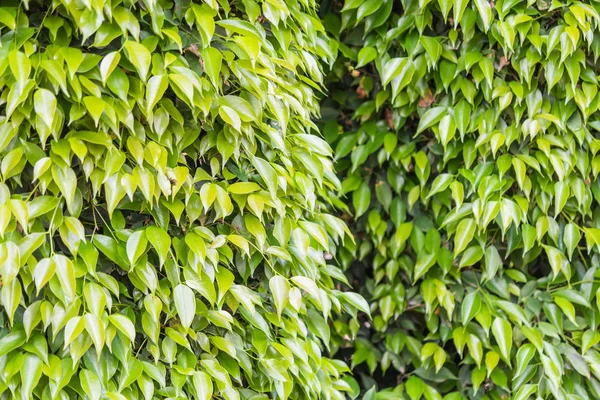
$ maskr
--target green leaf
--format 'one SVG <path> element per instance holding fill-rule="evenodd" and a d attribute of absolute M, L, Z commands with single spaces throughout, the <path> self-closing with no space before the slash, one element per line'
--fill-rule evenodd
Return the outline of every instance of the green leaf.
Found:
<path fill-rule="evenodd" d="M 446 115 L 440 120 L 439 127 L 439 136 L 442 143 L 445 147 L 449 144 L 454 137 L 456 132 L 456 126 L 454 117 L 450 115 Z"/>
<path fill-rule="evenodd" d="M 262 40 L 262 36 L 255 26 L 246 21 L 234 19 L 223 20 L 217 21 L 217 24 L 232 32 L 243 35 L 255 36 L 257 39 Z"/>
<path fill-rule="evenodd" d="M 365 0 L 349 0 L 344 2 L 344 5 L 341 11 L 343 12 L 349 10 L 355 9 L 359 7 L 364 1 Z"/>
<path fill-rule="evenodd" d="M 220 75 L 223 57 L 220 51 L 212 47 L 208 47 L 207 49 L 203 50 L 202 54 L 202 58 L 204 63 L 204 68 L 210 80 L 216 88 L 220 88 Z"/>
<path fill-rule="evenodd" d="M 169 81 L 168 77 L 163 74 L 161 75 L 156 75 L 151 77 L 148 81 L 146 88 L 145 101 L 146 99 L 146 113 L 150 114 L 152 110 L 157 103 L 163 96 L 165 92 L 168 87 Z"/>
<path fill-rule="evenodd" d="M 244 253 L 248 256 L 250 256 L 250 249 L 248 240 L 241 236 L 231 234 L 233 235 L 228 235 L 227 238 L 230 242 L 234 244 L 244 251 Z"/>
<path fill-rule="evenodd" d="M 458 225 L 454 240 L 454 255 L 455 257 L 463 251 L 471 241 L 473 239 L 476 227 L 475 219 L 468 218 L 461 221 Z"/>
<path fill-rule="evenodd" d="M 393 79 L 400 75 L 408 63 L 407 59 L 401 58 L 392 58 L 386 62 L 383 68 L 382 73 L 382 83 L 385 87 Z"/>
<path fill-rule="evenodd" d="M 492 20 L 492 11 L 489 3 L 484 0 L 475 0 L 475 4 L 479 13 L 479 15 L 482 21 L 484 26 L 484 30 L 487 31 L 490 27 Z"/>
<path fill-rule="evenodd" d="M 499 270 L 502 268 L 503 264 L 502 260 L 498 251 L 495 246 L 489 246 L 485 252 L 485 265 L 486 269 L 485 273 L 486 281 L 494 278 Z"/>
<path fill-rule="evenodd" d="M 133 342 L 135 341 L 136 332 L 134 324 L 125 315 L 119 314 L 113 314 L 109 316 L 110 322 L 120 331 L 124 334 Z"/>
<path fill-rule="evenodd" d="M 228 192 L 234 194 L 249 194 L 261 190 L 261 187 L 257 184 L 253 182 L 238 182 L 233 184 L 228 187 Z"/>
<path fill-rule="evenodd" d="M 537 385 L 533 384 L 526 384 L 524 385 L 518 389 L 514 397 L 514 400 L 526 400 L 530 398 L 536 391 L 537 389 Z"/>
<path fill-rule="evenodd" d="M 134 66 L 141 77 L 142 81 L 146 81 L 150 67 L 151 61 L 151 55 L 148 49 L 143 45 L 139 43 L 132 41 L 126 41 L 123 47 L 126 50 L 128 58 Z"/>
<path fill-rule="evenodd" d="M 79 374 L 79 380 L 84 391 L 88 397 L 92 400 L 99 400 L 102 395 L 102 385 L 97 375 L 91 371 L 86 369 L 82 369 Z"/>
<path fill-rule="evenodd" d="M 72 318 L 66 323 L 64 333 L 64 346 L 65 348 L 70 344 L 84 331 L 85 327 L 85 321 L 83 317 L 77 316 Z"/>
<path fill-rule="evenodd" d="M 555 213 L 557 216 L 561 211 L 569 198 L 570 192 L 569 185 L 565 182 L 555 182 Z"/>
<path fill-rule="evenodd" d="M 171 243 L 171 239 L 167 232 L 163 229 L 157 226 L 148 226 L 145 230 L 145 235 L 147 239 L 150 243 L 156 250 L 159 256 L 160 264 L 162 266 L 166 259 L 170 249 Z"/>
<path fill-rule="evenodd" d="M 535 354 L 536 350 L 534 346 L 530 344 L 526 344 L 521 346 L 517 352 L 516 357 L 516 369 L 515 374 L 513 379 L 514 379 L 522 374 L 529 363 Z"/>
<path fill-rule="evenodd" d="M 189 328 L 193 322 L 196 312 L 196 299 L 194 294 L 192 290 L 187 286 L 183 284 L 179 284 L 174 288 L 173 294 L 175 305 L 176 310 L 182 325 L 185 328 Z"/>
<path fill-rule="evenodd" d="M 31 70 L 31 63 L 28 57 L 22 52 L 14 50 L 9 53 L 8 58 L 10 69 L 16 80 L 21 86 L 24 86 L 26 81 L 29 77 Z"/>
<path fill-rule="evenodd" d="M 22 398 L 31 398 L 33 391 L 39 382 L 42 375 L 42 360 L 36 355 L 28 353 L 24 357 L 23 365 L 20 370 L 21 380 L 21 394 Z"/>
<path fill-rule="evenodd" d="M 453 176 L 450 174 L 439 174 L 434 180 L 431 186 L 431 188 L 426 198 L 427 199 L 436 194 L 442 192 L 448 188 L 453 180 Z"/>
<path fill-rule="evenodd" d="M 512 345 L 512 328 L 509 322 L 504 319 L 497 317 L 494 321 L 492 325 L 492 332 L 497 344 L 498 344 L 501 354 L 505 362 L 510 366 L 511 362 L 510 354 Z"/>
<path fill-rule="evenodd" d="M 381 6 L 384 0 L 366 0 L 358 7 L 356 19 L 359 21 L 377 11 Z"/>
<path fill-rule="evenodd" d="M 209 376 L 209 375 L 202 371 L 196 371 L 192 377 L 192 381 L 197 394 L 198 400 L 211 400 L 213 393 L 213 386 L 212 381 Z"/>
<path fill-rule="evenodd" d="M 571 322 L 576 326 L 578 326 L 578 324 L 576 320 L 576 312 L 574 306 L 567 298 L 558 296 L 554 298 L 554 301 L 561 309 Z"/>
<path fill-rule="evenodd" d="M 83 101 L 86 109 L 93 119 L 97 127 L 101 117 L 106 108 L 104 101 L 100 98 L 93 96 L 87 96 L 83 98 Z"/>
<path fill-rule="evenodd" d="M 85 284 L 83 292 L 87 307 L 94 314 L 99 317 L 101 317 L 105 307 L 106 303 L 106 295 L 104 291 L 101 286 L 93 282 L 88 282 L 90 283 Z"/>
<path fill-rule="evenodd" d="M 413 281 L 415 282 L 421 277 L 435 264 L 436 258 L 436 253 L 429 253 L 421 252 L 418 256 L 414 271 L 414 276 Z"/>
<path fill-rule="evenodd" d="M 94 345 L 96 349 L 96 353 L 99 360 L 105 341 L 105 332 L 106 328 L 103 322 L 100 318 L 93 314 L 87 313 L 84 317 L 84 321 L 85 329 L 90 336 Z"/>
<path fill-rule="evenodd" d="M 365 313 L 371 318 L 371 314 L 369 305 L 365 299 L 357 293 L 349 292 L 345 292 L 341 294 L 343 300 L 347 302 L 357 309 Z"/>
<path fill-rule="evenodd" d="M 567 224 L 564 229 L 563 240 L 569 260 L 571 260 L 575 249 L 579 243 L 581 235 L 577 226 L 573 224 Z"/>
<path fill-rule="evenodd" d="M 117 94 L 118 97 L 124 101 L 127 101 L 128 96 L 129 92 L 130 83 L 126 73 L 120 68 L 116 68 L 110 75 L 107 79 L 106 83 L 108 87 L 113 93 Z"/>
<path fill-rule="evenodd" d="M 269 287 L 271 291 L 273 298 L 274 304 L 276 308 L 279 318 L 280 318 L 283 311 L 289 300 L 290 285 L 287 279 L 280 275 L 274 275 L 269 281 Z"/>
<path fill-rule="evenodd" d="M 478 337 L 473 334 L 469 334 L 467 340 L 467 345 L 471 356 L 476 362 L 478 367 L 480 367 L 483 355 L 483 351 L 482 344 Z"/>
<path fill-rule="evenodd" d="M 436 63 L 439 59 L 442 53 L 442 46 L 436 38 L 425 36 L 421 36 L 420 41 L 427 53 L 432 63 Z"/>
<path fill-rule="evenodd" d="M 447 107 L 433 107 L 425 112 L 425 114 L 420 118 L 416 134 L 418 134 L 422 132 L 426 129 L 430 127 L 441 120 L 447 111 Z"/>
<path fill-rule="evenodd" d="M 13 324 L 14 320 L 15 313 L 18 307 L 21 300 L 22 294 L 22 287 L 20 281 L 14 278 L 9 284 L 5 284 L 2 286 L 1 295 L 2 303 L 4 307 L 5 311 L 8 315 L 8 318 L 11 325 Z"/>
<path fill-rule="evenodd" d="M 16 26 L 14 14 L 12 16 L 10 12 L 3 9 L 0 9 L 0 23 L 6 25 L 9 29 L 14 30 Z"/>
<path fill-rule="evenodd" d="M 75 194 L 77 187 L 77 178 L 74 172 L 71 168 L 61 168 L 56 165 L 52 165 L 52 176 L 53 180 L 59 188 L 66 201 L 68 207 L 71 210 L 75 196 Z"/>
<path fill-rule="evenodd" d="M 307 221 L 299 221 L 299 225 L 313 238 L 324 248 L 327 249 L 328 247 L 329 241 L 327 237 L 327 234 L 324 228 L 317 224 Z"/>
<path fill-rule="evenodd" d="M 509 317 L 519 324 L 529 325 L 529 321 L 526 314 L 520 306 L 511 302 L 500 300 L 496 301 L 496 305 L 502 309 Z"/>
<path fill-rule="evenodd" d="M 146 229 L 142 230 L 139 230 L 131 234 L 128 239 L 126 247 L 127 255 L 129 262 L 132 266 L 136 264 L 139 259 L 145 252 L 147 247 L 148 241 L 146 234 Z"/>
<path fill-rule="evenodd" d="M 4 356 L 13 350 L 21 347 L 26 341 L 26 335 L 22 327 L 14 327 L 8 334 L 0 339 L 0 356 Z"/>
<path fill-rule="evenodd" d="M 462 317 L 461 321 L 463 325 L 467 325 L 468 322 L 475 317 L 476 314 L 480 311 L 481 307 L 481 300 L 480 295 L 475 290 L 464 297 L 461 308 L 462 313 Z"/>
<path fill-rule="evenodd" d="M 425 386 L 422 380 L 415 376 L 411 376 L 407 381 L 405 385 L 407 393 L 411 400 L 416 400 L 420 399 L 424 391 Z"/>
<path fill-rule="evenodd" d="M 561 297 L 568 300 L 573 303 L 583 306 L 587 308 L 591 308 L 589 301 L 579 292 L 575 290 L 571 289 L 562 289 L 552 293 L 556 297 Z"/>
<path fill-rule="evenodd" d="M 221 106 L 219 109 L 219 114 L 224 121 L 228 124 L 234 127 L 237 131 L 241 131 L 241 120 L 237 112 L 233 109 L 227 106 Z"/>
<path fill-rule="evenodd" d="M 549 246 L 543 246 L 549 261 L 550 265 L 552 269 L 554 278 L 556 278 L 562 269 L 563 261 L 563 257 L 562 253 L 557 249 L 553 247 Z"/>
<path fill-rule="evenodd" d="M 103 85 L 106 85 L 108 79 L 117 66 L 119 62 L 121 57 L 120 52 L 111 52 L 104 57 L 100 64 L 100 71 Z"/>
<path fill-rule="evenodd" d="M 377 51 L 375 48 L 366 46 L 368 47 L 364 47 L 359 51 L 358 56 L 358 61 L 356 66 L 354 67 L 358 69 L 362 67 L 373 61 L 376 57 L 377 55 Z"/>
<path fill-rule="evenodd" d="M 560 372 L 556 364 L 548 357 L 542 354 L 540 356 L 542 363 L 545 376 L 549 379 L 551 384 L 556 391 L 561 385 L 562 380 Z"/>
<path fill-rule="evenodd" d="M 371 192 L 369 187 L 366 182 L 362 182 L 358 189 L 359 190 L 354 191 L 353 196 L 353 204 L 355 211 L 354 217 L 357 218 L 364 214 L 368 208 L 371 202 Z"/>
<path fill-rule="evenodd" d="M 46 89 L 38 89 L 34 95 L 34 107 L 35 111 L 41 118 L 48 127 L 52 127 L 56 112 L 57 104 L 56 98 L 52 92 Z"/>
<path fill-rule="evenodd" d="M 434 354 L 434 361 L 436 369 L 435 370 L 437 374 L 440 371 L 444 364 L 446 360 L 446 353 L 443 348 L 440 347 L 439 346 Z"/>
<path fill-rule="evenodd" d="M 71 301 L 75 299 L 76 293 L 76 285 L 75 272 L 74 267 L 72 261 L 65 256 L 56 254 L 51 258 L 56 267 L 56 274 L 60 282 L 60 289 L 65 297 L 67 301 Z"/>

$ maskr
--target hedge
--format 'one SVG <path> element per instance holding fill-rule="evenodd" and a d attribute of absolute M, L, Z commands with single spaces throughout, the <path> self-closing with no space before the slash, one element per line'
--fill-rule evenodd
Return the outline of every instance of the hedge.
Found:
<path fill-rule="evenodd" d="M 322 14 L 329 34 L 340 40 L 340 56 L 328 78 L 329 98 L 323 102 L 323 133 L 334 149 L 342 190 L 335 202 L 356 237 L 356 246 L 347 241 L 339 256 L 356 288 L 369 300 L 374 319 L 335 321 L 339 353 L 350 362 L 366 393 L 364 399 L 541 399 L 600 399 L 599 307 L 600 183 L 596 178 L 600 169 L 597 59 L 600 55 L 599 4 L 575 1 L 510 1 L 347 0 L 342 4 L 325 2 Z"/>
<path fill-rule="evenodd" d="M 39 399 L 269 399 L 343 399 L 351 387 L 344 362 L 327 356 L 330 339 L 329 321 L 340 312 L 369 311 L 362 297 L 335 289 L 346 278 L 329 256 L 335 242 L 352 241 L 342 220 L 327 212 L 326 192 L 338 188 L 329 146 L 319 136 L 313 119 L 319 111 L 317 98 L 324 76 L 321 63 L 333 63 L 335 54 L 311 1 L 238 2 L 169 0 L 119 1 L 4 1 L 0 10 L 0 175 L 0 261 L 2 313 L 0 335 L 0 391 L 2 398 Z"/>
<path fill-rule="evenodd" d="M 348 0 L 344 2 L 225 0 L 6 1 L 0 6 L 0 301 L 0 395 L 4 398 L 37 399 L 375 399 L 600 399 L 600 274 L 597 270 L 600 246 L 600 154 L 597 61 L 600 51 L 600 7 L 596 3 L 545 1 Z"/>

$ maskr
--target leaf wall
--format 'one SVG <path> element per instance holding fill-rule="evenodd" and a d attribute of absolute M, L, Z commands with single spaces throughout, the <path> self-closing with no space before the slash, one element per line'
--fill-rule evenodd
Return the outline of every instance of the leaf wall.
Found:
<path fill-rule="evenodd" d="M 600 397 L 598 261 L 600 217 L 598 93 L 597 61 L 600 51 L 598 3 L 571 1 L 434 1 L 348 0 L 343 3 L 325 2 L 322 7 L 323 22 L 330 34 L 340 40 L 340 56 L 328 78 L 329 98 L 322 103 L 324 136 L 334 149 L 342 190 L 336 203 L 356 236 L 356 246 L 349 243 L 338 253 L 354 285 L 368 299 L 373 318 L 352 319 L 334 324 L 340 356 L 351 363 L 369 399 L 507 399 L 591 399 Z"/>
<path fill-rule="evenodd" d="M 0 6 L 0 261 L 2 314 L 0 320 L 0 392 L 3 399 L 185 399 L 343 399 L 350 386 L 344 377 L 348 369 L 343 362 L 326 357 L 332 315 L 366 308 L 363 300 L 335 289 L 334 281 L 346 279 L 327 255 L 335 242 L 352 241 L 343 222 L 325 211 L 322 196 L 340 185 L 333 171 L 330 148 L 317 134 L 313 120 L 319 109 L 316 95 L 324 78 L 320 62 L 332 63 L 336 49 L 326 36 L 312 1 L 241 1 L 99 0 L 6 1 Z"/>

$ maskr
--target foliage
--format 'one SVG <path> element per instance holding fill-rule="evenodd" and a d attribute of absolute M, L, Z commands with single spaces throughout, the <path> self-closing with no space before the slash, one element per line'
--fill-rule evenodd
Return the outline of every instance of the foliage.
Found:
<path fill-rule="evenodd" d="M 597 59 L 600 55 L 599 9 L 597 2 L 549 1 L 348 0 L 342 5 L 330 3 L 323 17 L 330 34 L 340 39 L 340 56 L 328 79 L 331 97 L 323 103 L 325 138 L 333 145 L 343 189 L 336 205 L 343 209 L 357 240 L 356 247 L 347 241 L 339 256 L 356 285 L 370 302 L 373 322 L 364 319 L 335 322 L 339 350 L 355 367 L 365 390 L 376 384 L 381 391 L 369 390 L 364 399 L 451 399 L 600 399 L 599 307 L 600 183 L 596 178 L 600 169 Z M 348 339 L 358 336 L 352 351 Z"/>
<path fill-rule="evenodd" d="M 345 379 L 346 365 L 321 353 L 329 344 L 329 317 L 340 312 L 368 311 L 363 298 L 336 290 L 333 282 L 346 279 L 339 269 L 327 262 L 335 241 L 349 240 L 343 221 L 325 212 L 320 196 L 338 187 L 327 144 L 316 135 L 312 119 L 319 110 L 315 93 L 324 79 L 319 61 L 333 62 L 336 49 L 328 42 L 312 1 L 188 1 L 184 0 L 40 1 L 3 1 L 0 10 L 0 160 L 0 260 L 2 313 L 0 335 L 0 392 L 3 398 L 37 399 L 104 398 L 117 399 L 192 398 L 197 399 L 344 398 L 353 381 Z"/>

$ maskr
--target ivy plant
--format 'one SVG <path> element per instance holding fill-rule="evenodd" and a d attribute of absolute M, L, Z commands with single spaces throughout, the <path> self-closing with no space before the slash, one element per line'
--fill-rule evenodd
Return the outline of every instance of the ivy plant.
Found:
<path fill-rule="evenodd" d="M 88 0 L 6 0 L 0 8 L 0 258 L 2 312 L 0 316 L 0 397 L 8 399 L 267 399 L 343 399 L 357 389 L 344 362 L 327 356 L 330 339 L 329 320 L 339 313 L 369 312 L 367 304 L 359 295 L 338 290 L 346 278 L 329 256 L 336 246 L 353 241 L 342 220 L 326 212 L 327 195 L 341 185 L 334 172 L 329 145 L 319 137 L 313 119 L 319 111 L 317 96 L 324 78 L 322 65 L 334 63 L 337 42 L 328 40 L 313 0 L 290 1 Z"/>
<path fill-rule="evenodd" d="M 361 378 L 365 399 L 531 399 L 591 399 L 600 397 L 599 269 L 600 223 L 600 156 L 597 59 L 600 55 L 599 6 L 595 2 L 551 1 L 346 0 L 343 4 L 325 2 L 322 15 L 329 33 L 340 40 L 340 56 L 327 79 L 330 97 L 323 102 L 323 131 L 334 150 L 342 186 L 335 202 L 356 237 L 356 244 L 347 241 L 338 253 L 354 286 L 369 300 L 373 317 L 335 321 L 335 345 Z"/>

